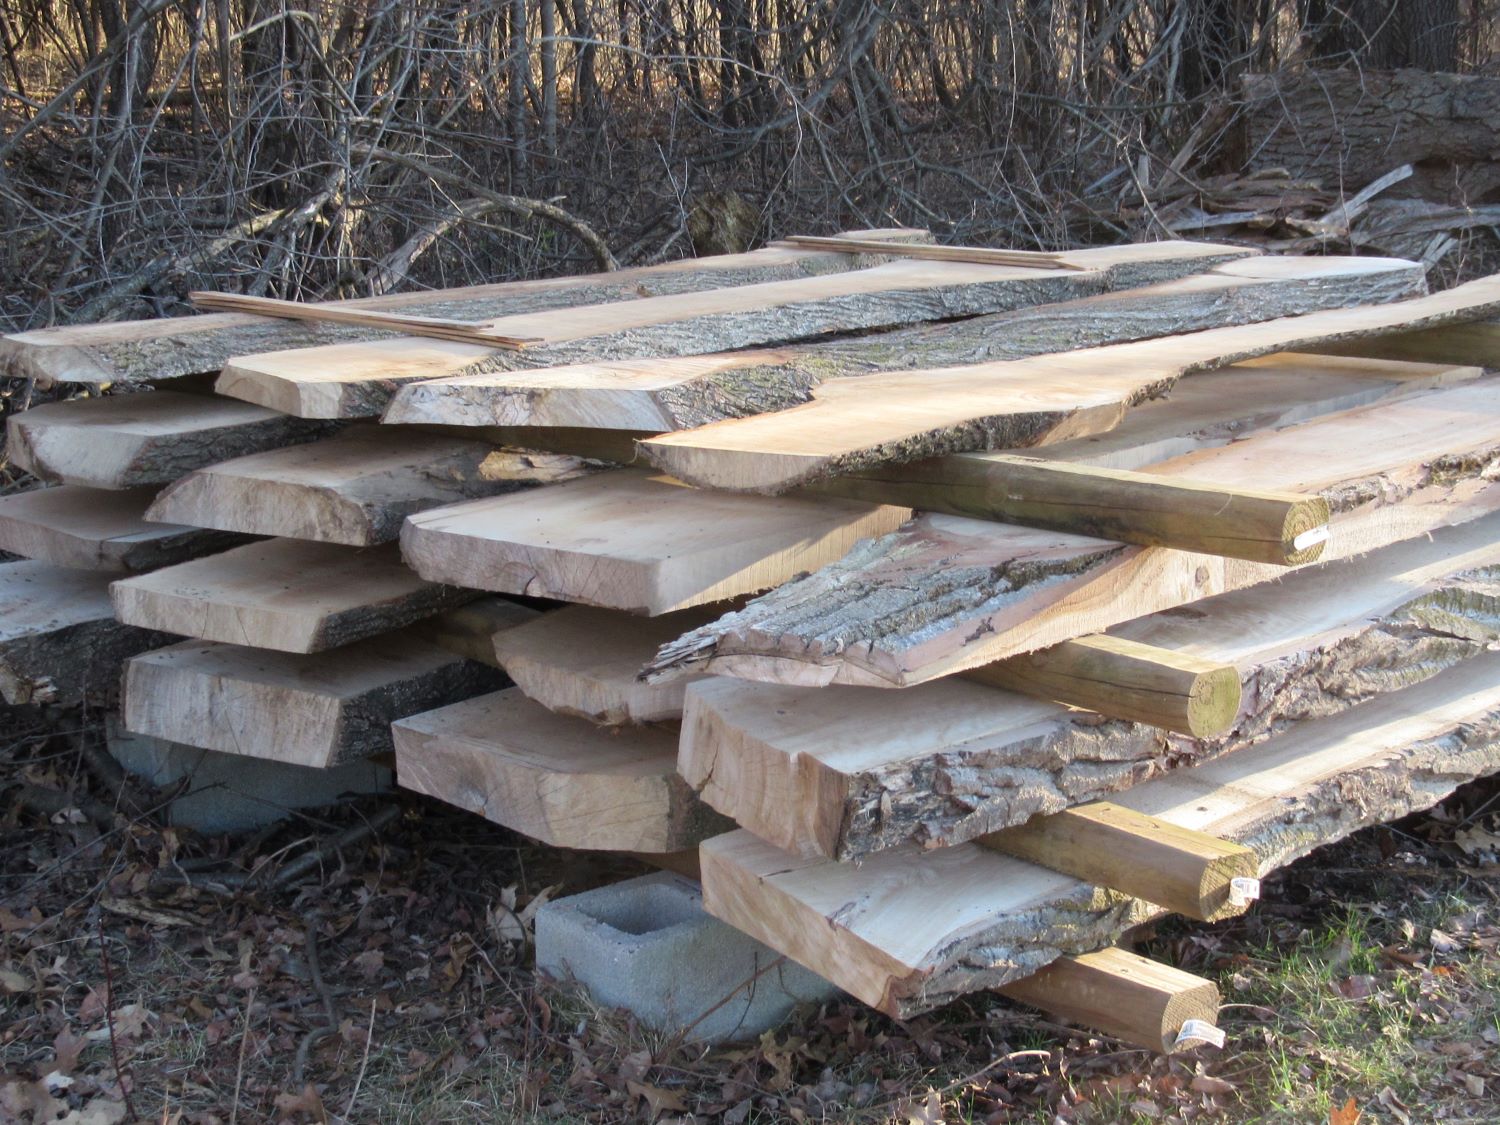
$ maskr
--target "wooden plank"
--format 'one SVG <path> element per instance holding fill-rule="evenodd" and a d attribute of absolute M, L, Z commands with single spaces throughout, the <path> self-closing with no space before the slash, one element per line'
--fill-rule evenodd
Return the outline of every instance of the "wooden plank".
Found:
<path fill-rule="evenodd" d="M 666 647 L 651 668 L 654 675 L 706 671 L 802 684 L 850 683 L 902 687 L 1105 629 L 1122 621 L 1278 577 L 1283 568 L 1198 553 L 1145 547 L 939 515 L 921 517 L 894 534 L 861 545 L 836 564 L 785 585 L 735 613 Z M 1488 487 L 1489 466 L 1500 456 L 1500 381 L 1485 380 L 1327 417 L 1159 463 L 1151 472 L 1210 481 L 1256 481 L 1265 487 L 1323 495 L 1334 512 L 1326 559 L 1345 558 L 1480 516 L 1500 500 Z"/>
<path fill-rule="evenodd" d="M 1325 499 L 1234 484 L 1217 484 L 991 452 L 983 455 L 966 454 L 882 467 L 824 481 L 814 488 L 828 494 L 872 502 L 898 503 L 916 509 L 1071 532 L 1148 546 L 1161 546 L 1288 566 L 1317 560 L 1325 547 L 1330 513 Z"/>
<path fill-rule="evenodd" d="M 1167 281 L 967 319 L 773 349 L 642 360 L 588 358 L 588 362 L 524 371 L 489 370 L 479 374 L 405 382 L 382 416 L 385 422 L 490 426 L 538 426 L 623 429 L 653 433 L 691 428 L 719 420 L 786 409 L 807 401 L 814 387 L 827 381 L 882 372 L 938 369 L 1002 361 L 1271 318 L 1337 306 L 1400 298 L 1424 290 L 1420 272 L 1402 265 L 1369 272 L 1358 258 L 1342 272 L 1331 271 L 1328 263 L 1347 259 L 1247 259 Z"/>
<path fill-rule="evenodd" d="M 936 245 L 917 245 L 894 251 L 899 257 L 926 260 L 1000 265 L 1031 266 L 1060 269 L 1077 269 L 1082 267 L 1070 264 L 1061 254 L 987 247 Z M 836 250 L 847 253 L 887 251 L 887 243 L 871 239 L 839 239 L 815 236 L 789 236 L 774 243 L 800 249 Z"/>
<path fill-rule="evenodd" d="M 121 624 L 114 618 L 107 575 L 81 570 L 65 569 L 34 561 L 0 562 L 0 697 L 9 705 L 51 703 L 71 705 L 89 700 L 109 705 L 118 689 L 120 662 L 131 655 L 170 642 L 167 635 Z"/>
<path fill-rule="evenodd" d="M 191 471 L 219 461 L 326 436 L 333 424 L 292 417 L 233 399 L 169 391 L 47 402 L 8 417 L 6 449 L 11 462 L 43 480 L 106 489 L 119 489 L 168 484 Z"/>
<path fill-rule="evenodd" d="M 999 989 L 1002 995 L 1148 1050 L 1172 1054 L 1180 1031 L 1189 1019 L 1216 1026 L 1220 1004 L 1220 994 L 1214 982 L 1115 947 L 1075 956 L 1060 957 L 1039 972 Z"/>
<path fill-rule="evenodd" d="M 706 909 L 891 1015 L 906 1018 L 976 989 L 1006 986 L 1063 956 L 1109 944 L 1127 929 L 1159 913 L 1155 907 L 970 843 L 923 853 L 911 845 L 870 856 L 860 865 L 797 858 L 740 830 L 706 842 L 700 851 Z M 1414 687 L 1317 722 L 1305 723 L 1263 744 L 1138 785 L 1116 800 L 1130 809 L 1177 826 L 1222 837 L 1256 850 L 1263 874 L 1368 824 L 1391 820 L 1438 802 L 1462 782 L 1500 769 L 1500 654 L 1487 653 Z"/>
<path fill-rule="evenodd" d="M 645 684 L 636 675 L 661 644 L 715 615 L 715 611 L 687 610 L 645 619 L 619 611 L 586 606 L 570 606 L 492 636 L 493 657 L 528 698 L 557 713 L 581 717 L 602 725 L 637 724 L 680 718 L 687 679 L 661 684 Z"/>
<path fill-rule="evenodd" d="M 125 727 L 132 732 L 208 749 L 310 767 L 328 767 L 392 751 L 391 721 L 493 688 L 501 680 L 497 671 L 455 655 L 405 631 L 355 642 L 326 655 L 287 654 L 194 639 L 133 657 L 125 666 L 122 710 Z"/>
<path fill-rule="evenodd" d="M 148 522 L 144 515 L 156 492 L 150 488 L 125 491 L 109 491 L 70 485 L 25 490 L 0 499 L 0 550 L 58 566 L 118 573 L 147 571 L 244 542 L 243 537 L 184 525 Z"/>
<path fill-rule="evenodd" d="M 213 314 L 37 330 L 0 337 L 0 372 L 18 378 L 34 378 L 43 387 L 54 381 L 102 383 L 148 381 L 218 371 L 231 356 L 314 346 L 379 336 L 374 330 L 350 326 L 315 325 L 237 314 Z M 748 284 L 861 268 L 872 259 L 839 253 L 769 249 L 742 254 L 685 260 L 617 272 L 378 296 L 336 303 L 341 307 L 477 319 L 510 313 L 631 300 L 704 288 Z M 924 231 L 850 232 L 905 239 L 930 238 Z"/>
<path fill-rule="evenodd" d="M 1025 824 L 976 838 L 977 844 L 1124 894 L 1196 920 L 1216 920 L 1243 912 L 1249 901 L 1237 901 L 1232 884 L 1234 879 L 1254 879 L 1258 873 L 1257 855 L 1246 847 L 1154 818 L 1112 802 L 1100 801 L 1033 818 Z"/>
<path fill-rule="evenodd" d="M 531 492 L 484 499 L 415 514 L 408 519 L 400 536 L 406 563 L 427 580 L 504 593 L 553 598 L 656 615 L 763 589 L 840 555 L 861 538 L 896 528 L 910 514 L 908 510 L 826 498 L 733 496 L 689 489 L 669 479 L 624 469 Z"/>
<path fill-rule="evenodd" d="M 1500 309 L 1500 278 L 1485 278 L 1429 296 L 1383 305 L 1321 311 L 1301 316 L 963 369 L 890 373 L 821 384 L 810 403 L 785 411 L 722 422 L 641 442 L 641 453 L 653 464 L 677 478 L 699 486 L 775 493 L 822 478 L 862 471 L 889 461 L 908 461 L 967 451 L 1041 445 L 1115 427 L 1131 405 L 1169 390 L 1180 378 L 1245 358 L 1480 317 Z"/>
<path fill-rule="evenodd" d="M 320 441 L 249 455 L 199 469 L 165 490 L 148 511 L 146 518 L 257 534 L 365 547 L 397 539 L 403 520 L 412 513 L 473 498 L 503 493 L 555 478 L 552 465 L 544 464 L 539 472 L 516 454 L 502 452 L 485 442 L 419 433 L 402 433 L 366 425 Z"/>
<path fill-rule="evenodd" d="M 1240 675 L 1231 664 L 1115 636 L 1099 635 L 1075 640 L 973 669 L 963 674 L 974 681 L 1094 711 L 1111 718 L 1137 722 L 1201 738 L 1223 735 L 1232 725 L 1239 710 L 1241 695 Z"/>
<path fill-rule="evenodd" d="M 403 565 L 395 544 L 365 550 L 294 540 L 279 539 L 257 542 L 216 555 L 115 582 L 112 589 L 116 613 L 126 623 L 196 638 L 295 653 L 319 652 L 395 629 L 475 598 L 477 593 L 425 583 Z"/>
<path fill-rule="evenodd" d="M 425 379 L 584 363 L 696 355 L 812 337 L 828 333 L 941 320 L 1066 300 L 1111 289 L 1121 278 L 1162 280 L 1182 276 L 1245 254 L 1242 249 L 1198 243 L 1169 243 L 1140 248 L 1070 252 L 1079 264 L 1099 263 L 1098 268 L 1064 271 L 942 263 L 892 262 L 859 271 L 504 318 L 492 322 L 493 332 L 544 341 L 519 351 L 497 349 L 473 343 L 417 337 L 241 356 L 227 362 L 217 386 L 222 393 L 306 417 L 352 417 L 379 414 L 399 385 Z M 1410 285 L 1409 265 L 1402 271 L 1405 285 Z"/>
<path fill-rule="evenodd" d="M 1239 669 L 1243 700 L 1232 730 L 1212 738 L 1191 740 L 1136 723 L 1111 721 L 952 677 L 896 692 L 864 687 L 800 688 L 715 677 L 698 680 L 687 691 L 678 769 L 708 802 L 781 849 L 848 860 L 900 844 L 949 845 L 1130 787 L 1164 770 L 1250 746 L 1304 721 L 1325 717 L 1412 685 L 1487 651 L 1500 635 L 1500 516 L 1492 515 L 1350 560 L 1297 571 L 1280 581 L 1201 601 L 1190 614 L 1169 610 L 1118 626 L 1115 635 Z"/>
<path fill-rule="evenodd" d="M 675 739 L 672 732 L 651 727 L 598 728 L 582 719 L 556 714 L 525 698 L 520 689 L 510 688 L 400 720 L 393 725 L 400 785 L 461 807 L 555 847 L 660 853 L 679 851 L 725 829 L 727 822 L 698 801 L 675 771 Z"/>

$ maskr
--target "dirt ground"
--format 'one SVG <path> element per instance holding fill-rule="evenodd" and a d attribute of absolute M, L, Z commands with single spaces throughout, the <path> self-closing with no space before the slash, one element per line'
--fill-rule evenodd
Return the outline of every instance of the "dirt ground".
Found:
<path fill-rule="evenodd" d="M 97 715 L 12 709 L 0 721 L 0 1121 L 112 1125 L 116 1122 L 661 1122 L 665 1123 L 934 1122 L 1500 1122 L 1500 783 L 1474 783 L 1433 811 L 1326 848 L 1273 878 L 1250 915 L 1214 926 L 1170 923 L 1143 937 L 1141 951 L 1219 981 L 1229 1044 L 1165 1060 L 1058 1024 L 988 994 L 901 1024 L 852 1003 L 826 1005 L 751 1043 L 710 1051 L 673 1042 L 532 973 L 528 905 L 641 871 L 629 861 L 545 848 L 429 800 L 370 798 L 250 836 L 208 837 L 163 827 L 156 812 L 167 795 L 121 782 L 101 756 Z"/>

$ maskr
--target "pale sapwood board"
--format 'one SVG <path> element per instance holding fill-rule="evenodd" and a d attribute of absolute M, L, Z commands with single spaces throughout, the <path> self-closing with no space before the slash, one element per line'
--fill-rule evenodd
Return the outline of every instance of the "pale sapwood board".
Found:
<path fill-rule="evenodd" d="M 555 847 L 658 853 L 678 851 L 726 829 L 729 823 L 702 804 L 675 772 L 675 733 L 650 726 L 603 729 L 579 718 L 556 714 L 527 699 L 518 688 L 510 688 L 398 721 L 393 725 L 400 785 L 461 807 Z"/>
<path fill-rule="evenodd" d="M 901 462 L 975 450 L 1037 446 L 1114 428 L 1131 406 L 1168 392 L 1180 378 L 1242 359 L 1389 332 L 1470 319 L 1500 310 L 1500 277 L 1490 277 L 1425 297 L 1382 305 L 1337 309 L 1275 320 L 967 368 L 891 373 L 821 384 L 810 403 L 787 411 L 722 422 L 641 442 L 641 453 L 653 464 L 677 478 L 699 486 L 774 493 L 821 478 L 856 472 L 887 462 Z"/>
<path fill-rule="evenodd" d="M 690 355 L 804 339 L 828 333 L 941 320 L 1071 299 L 1126 284 L 1180 277 L 1245 254 L 1244 250 L 1211 244 L 1173 242 L 1072 252 L 1069 256 L 1090 268 L 1072 271 L 897 261 L 859 271 L 504 318 L 492 322 L 495 333 L 542 341 L 520 350 L 499 350 L 478 344 L 412 337 L 374 344 L 360 343 L 241 356 L 227 362 L 217 385 L 220 392 L 304 417 L 352 417 L 379 414 L 398 386 L 418 380 L 580 363 Z"/>
<path fill-rule="evenodd" d="M 148 522 L 144 515 L 156 492 L 151 487 L 121 492 L 71 485 L 25 490 L 0 499 L 0 550 L 54 565 L 120 574 L 147 571 L 243 543 L 244 537 L 190 526 Z"/>
<path fill-rule="evenodd" d="M 265 535 L 358 546 L 374 545 L 397 539 L 405 516 L 433 507 L 511 491 L 556 479 L 555 466 L 545 457 L 539 471 L 523 456 L 498 450 L 486 442 L 364 426 L 324 440 L 227 460 L 196 471 L 165 490 L 146 513 L 149 519 Z"/>
<path fill-rule="evenodd" d="M 296 653 L 318 652 L 395 629 L 479 596 L 475 592 L 425 583 L 403 565 L 395 544 L 365 549 L 284 539 L 257 542 L 213 556 L 116 582 L 112 588 L 116 614 L 124 622 L 200 639 Z"/>
<path fill-rule="evenodd" d="M 578 716 L 603 725 L 638 724 L 680 718 L 688 679 L 649 685 L 638 678 L 638 672 L 663 643 L 716 616 L 716 611 L 699 609 L 682 611 L 646 619 L 621 611 L 584 606 L 571 606 L 537 617 L 515 628 L 494 633 L 493 650 L 498 663 L 527 697 L 560 714 Z"/>
<path fill-rule="evenodd" d="M 327 434 L 339 424 L 296 418 L 226 397 L 159 391 L 44 403 L 8 417 L 6 450 L 12 463 L 44 480 L 104 489 L 120 489 L 167 484 L 192 471 L 223 460 L 312 440 Z"/>
<path fill-rule="evenodd" d="M 1130 787 L 1156 774 L 1259 742 L 1293 727 L 1418 683 L 1486 651 L 1500 639 L 1500 516 L 1493 515 L 1353 559 L 1297 571 L 1276 584 L 1253 587 L 1128 622 L 1112 632 L 1173 651 L 1236 666 L 1244 688 L 1235 727 L 1219 737 L 1199 740 L 1015 695 L 952 677 L 898 692 L 858 687 L 799 688 L 718 677 L 699 678 L 687 691 L 678 769 L 707 802 L 775 846 L 800 854 L 848 860 L 907 843 L 943 847 Z"/>
<path fill-rule="evenodd" d="M 458 586 L 606 606 L 654 616 L 771 587 L 802 571 L 839 557 L 860 539 L 896 527 L 911 514 L 907 509 L 812 497 L 753 497 L 694 490 L 668 479 L 633 470 L 620 470 L 542 489 L 433 509 L 409 517 L 400 536 L 405 560 L 421 577 Z"/>
<path fill-rule="evenodd" d="M 970 843 L 923 852 L 913 844 L 872 855 L 859 864 L 797 858 L 741 830 L 706 842 L 700 850 L 706 909 L 888 1014 L 904 1019 L 972 991 L 1001 986 L 1035 972 L 1059 956 L 1102 947 L 1158 912 L 1151 906 Z M 1388 821 L 1434 804 L 1464 782 L 1500 769 L 1500 655 L 1487 653 L 1427 681 L 1329 718 L 1303 724 L 1258 746 L 1144 783 L 1115 798 L 1116 803 L 1173 824 L 1244 844 L 1256 850 L 1263 874 L 1366 825 Z"/>
<path fill-rule="evenodd" d="M 1366 259 L 1249 259 L 1213 267 L 1205 273 L 1152 285 L 945 323 L 776 349 L 659 359 L 599 360 L 532 371 L 503 371 L 406 383 L 396 394 L 383 415 L 384 422 L 493 426 L 564 426 L 655 432 L 689 429 L 719 420 L 783 410 L 807 401 L 815 387 L 829 380 L 892 371 L 934 369 L 994 362 L 1260 320 L 1327 308 L 1399 298 L 1425 291 L 1421 271 L 1408 264 L 1389 264 L 1373 271 Z"/>
<path fill-rule="evenodd" d="M 340 341 L 392 338 L 394 334 L 346 325 L 323 325 L 238 314 L 212 314 L 34 330 L 0 338 L 0 374 L 35 379 L 44 386 L 52 382 L 142 382 L 218 371 L 231 356 L 324 345 Z M 817 251 L 766 249 L 748 253 L 686 260 L 610 273 L 495 284 L 415 293 L 402 293 L 336 303 L 344 307 L 470 319 L 687 292 L 697 289 L 759 283 L 859 268 L 878 258 Z M 902 240 L 928 237 L 924 231 L 894 229 L 877 233 Z"/>
<path fill-rule="evenodd" d="M 663 649 L 649 671 L 654 676 L 706 671 L 783 683 L 906 686 L 1104 629 L 1126 620 L 1283 576 L 1286 568 L 1163 548 L 1148 548 L 945 516 L 922 516 L 894 534 L 862 544 L 838 562 L 781 587 Z M 1148 471 L 1211 482 L 1255 481 L 1263 487 L 1322 494 L 1334 513 L 1325 561 L 1349 557 L 1482 515 L 1500 503 L 1500 491 L 1489 486 L 1500 451 L 1500 380 L 1484 380 L 1341 413 L 1161 462 Z"/>
<path fill-rule="evenodd" d="M 404 631 L 359 641 L 322 655 L 291 654 L 195 640 L 145 653 L 125 662 L 122 713 L 127 730 L 191 746 L 310 767 L 327 767 L 392 751 L 391 721 L 492 689 L 503 680 L 493 668 L 466 660 Z"/>
<path fill-rule="evenodd" d="M 109 594 L 109 576 L 95 572 L 61 568 L 34 561 L 0 562 L 0 696 L 6 704 L 51 703 L 70 705 L 91 701 L 109 705 L 118 691 L 121 660 L 172 641 L 169 635 L 117 623 Z"/>

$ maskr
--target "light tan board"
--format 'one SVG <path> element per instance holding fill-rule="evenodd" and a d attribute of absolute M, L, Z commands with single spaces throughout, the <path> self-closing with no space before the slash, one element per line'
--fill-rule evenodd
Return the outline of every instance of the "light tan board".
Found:
<path fill-rule="evenodd" d="M 942 320 L 1066 300 L 1106 290 L 1124 280 L 1134 284 L 1183 276 L 1245 254 L 1242 249 L 1203 243 L 1155 243 L 1147 246 L 1073 252 L 1069 257 L 1091 268 L 1076 271 L 898 260 L 864 270 L 502 318 L 491 322 L 494 335 L 540 341 L 521 350 L 499 350 L 478 344 L 412 336 L 379 344 L 359 343 L 240 356 L 224 364 L 218 391 L 303 417 L 352 417 L 379 414 L 398 385 L 418 380 L 601 361 L 692 355 L 807 338 L 831 332 Z"/>
<path fill-rule="evenodd" d="M 116 582 L 112 588 L 116 612 L 123 622 L 196 638 L 295 653 L 319 652 L 394 629 L 477 597 L 476 593 L 424 583 L 402 563 L 395 545 L 364 549 L 282 539 L 257 542 L 218 555 Z"/>
<path fill-rule="evenodd" d="M 659 853 L 690 847 L 726 827 L 728 823 L 702 805 L 675 773 L 675 739 L 672 732 L 651 727 L 603 729 L 577 718 L 555 714 L 526 698 L 519 689 L 511 688 L 398 721 L 393 725 L 400 785 L 461 807 L 548 844 L 560 847 Z"/>
<path fill-rule="evenodd" d="M 194 472 L 166 490 L 150 508 L 147 518 L 251 533 L 364 547 L 396 539 L 407 514 L 472 498 L 512 491 L 538 482 L 525 462 L 484 442 L 358 426 L 335 438 L 225 461 Z"/>
<path fill-rule="evenodd" d="M 1281 577 L 1285 568 L 1163 548 L 1126 547 L 1105 541 L 945 516 L 922 516 L 895 534 L 861 545 L 838 563 L 782 587 L 664 649 L 653 666 L 654 674 L 710 671 L 784 683 L 906 686 L 1111 627 L 1129 619 Z M 1160 463 L 1149 471 L 1213 483 L 1252 480 L 1264 487 L 1322 494 L 1334 512 L 1325 560 L 1345 558 L 1478 517 L 1500 505 L 1500 493 L 1489 485 L 1490 468 L 1500 456 L 1500 381 L 1485 380 L 1327 417 Z"/>
<path fill-rule="evenodd" d="M 169 636 L 117 623 L 109 596 L 109 576 L 82 570 L 60 568 L 33 561 L 0 562 L 0 696 L 6 704 L 51 703 L 70 705 L 91 699 L 107 704 L 118 690 L 120 662 L 136 653 L 170 642 Z"/>
<path fill-rule="evenodd" d="M 327 767 L 391 751 L 390 721 L 494 688 L 500 677 L 493 669 L 464 659 L 403 631 L 350 644 L 333 652 L 314 656 L 272 652 L 211 642 L 189 641 L 146 653 L 126 662 L 122 712 L 127 730 L 196 747 L 310 767 Z"/>
<path fill-rule="evenodd" d="M 347 325 L 317 324 L 238 314 L 214 314 L 35 330 L 0 338 L 0 372 L 18 378 L 34 378 L 43 386 L 53 381 L 94 382 L 138 382 L 218 371 L 229 357 L 391 335 L 373 329 Z M 830 252 L 766 249 L 749 253 L 679 261 L 610 273 L 397 294 L 335 303 L 338 307 L 474 319 L 521 312 L 631 300 L 703 288 L 758 283 L 853 269 L 884 259 Z M 925 231 L 895 229 L 876 232 L 851 232 L 904 240 L 928 238 Z"/>
<path fill-rule="evenodd" d="M 1408 265 L 1370 273 L 1366 259 L 1307 258 L 1288 263 L 1273 259 L 1250 259 L 1211 268 L 1205 273 L 1147 286 L 961 320 L 781 348 L 661 359 L 593 361 L 538 370 L 504 371 L 404 383 L 382 416 L 386 423 L 602 428 L 652 433 L 691 428 L 719 420 L 785 409 L 807 401 L 813 387 L 827 380 L 882 372 L 987 363 L 1216 327 L 1341 306 L 1398 299 L 1424 290 L 1421 271 Z"/>
<path fill-rule="evenodd" d="M 696 681 L 687 691 L 678 769 L 707 802 L 775 846 L 803 855 L 851 859 L 899 845 L 948 846 L 1124 789 L 1167 769 L 1258 743 L 1303 721 L 1318 719 L 1412 685 L 1485 652 L 1500 636 L 1500 516 L 1491 516 L 1351 560 L 1300 571 L 1283 580 L 1199 602 L 1190 616 L 1171 610 L 1129 622 L 1116 632 L 1185 654 L 1235 664 L 1245 687 L 1235 728 L 1215 739 L 1190 739 L 949 678 L 897 692 L 857 687 L 801 688 L 716 677 Z"/>
<path fill-rule="evenodd" d="M 706 842 L 701 851 L 705 905 L 709 912 L 812 969 L 871 1005 L 900 1018 L 916 1014 L 970 991 L 1000 986 L 1035 972 L 1060 955 L 1099 948 L 1155 913 L 1154 908 L 970 843 L 924 853 L 912 845 L 873 855 L 859 865 L 796 858 L 741 830 Z M 1423 683 L 1327 719 L 1306 723 L 1266 743 L 1132 788 L 1116 803 L 1173 824 L 1242 843 L 1258 852 L 1263 874 L 1366 825 L 1391 820 L 1439 801 L 1462 782 L 1500 769 L 1500 656 L 1491 652 Z"/>
<path fill-rule="evenodd" d="M 297 418 L 228 398 L 161 391 L 44 403 L 7 418 L 7 451 L 12 463 L 44 480 L 106 489 L 122 489 L 170 483 L 188 472 L 222 460 L 294 444 L 326 435 L 334 424 Z"/>
<path fill-rule="evenodd" d="M 640 445 L 645 458 L 675 477 L 699 486 L 776 493 L 819 478 L 860 471 L 877 465 L 967 451 L 1043 445 L 1115 428 L 1129 407 L 1169 390 L 1180 378 L 1245 358 L 1483 316 L 1500 308 L 1500 277 L 1482 279 L 1430 296 L 1390 304 L 1317 312 L 1302 316 L 975 367 L 875 375 L 857 381 L 835 380 L 818 387 L 813 402 L 792 410 L 712 424 L 696 430 L 663 435 Z"/>
<path fill-rule="evenodd" d="M 427 580 L 499 592 L 552 598 L 657 615 L 770 587 L 846 552 L 857 540 L 898 527 L 911 513 L 905 509 L 807 497 L 760 498 L 699 491 L 636 470 L 621 470 L 539 490 L 429 510 L 409 517 L 401 536 L 406 563 Z"/>
<path fill-rule="evenodd" d="M 0 549 L 52 565 L 116 573 L 147 571 L 243 542 L 243 537 L 188 526 L 147 522 L 143 516 L 155 493 L 151 488 L 126 491 L 109 491 L 69 485 L 28 490 L 0 498 Z"/>
<path fill-rule="evenodd" d="M 619 611 L 583 606 L 570 606 L 493 635 L 493 650 L 499 664 L 527 697 L 558 713 L 576 716 L 604 725 L 637 724 L 680 718 L 687 679 L 660 684 L 646 684 L 638 679 L 639 671 L 661 644 L 715 616 L 712 611 L 688 610 L 645 619 Z"/>

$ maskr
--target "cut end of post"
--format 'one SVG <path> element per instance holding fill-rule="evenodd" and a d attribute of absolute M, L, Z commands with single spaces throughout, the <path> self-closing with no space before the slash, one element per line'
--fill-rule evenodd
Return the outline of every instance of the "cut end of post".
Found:
<path fill-rule="evenodd" d="M 1282 534 L 1282 550 L 1285 564 L 1290 566 L 1301 565 L 1317 561 L 1322 555 L 1331 535 L 1329 524 L 1331 514 L 1327 501 L 1320 497 L 1311 497 L 1292 506 L 1288 511 Z"/>

